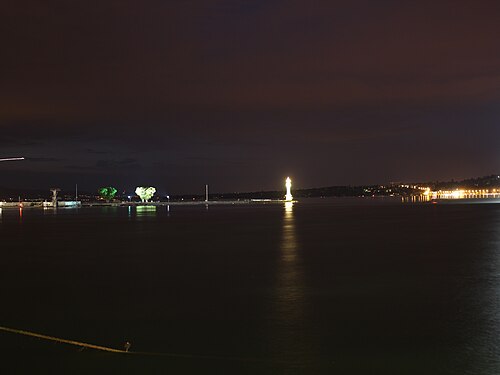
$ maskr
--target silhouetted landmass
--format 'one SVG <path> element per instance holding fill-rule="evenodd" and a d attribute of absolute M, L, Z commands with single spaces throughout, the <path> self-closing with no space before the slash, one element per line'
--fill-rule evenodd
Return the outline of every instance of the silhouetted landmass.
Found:
<path fill-rule="evenodd" d="M 294 198 L 323 197 L 354 197 L 377 196 L 408 196 L 422 193 L 421 187 L 429 187 L 433 190 L 452 190 L 460 188 L 469 189 L 500 189 L 500 175 L 491 175 L 487 176 L 457 181 L 433 182 L 393 183 L 385 185 L 349 186 L 334 186 L 317 188 L 301 189 L 297 189 L 292 191 Z M 282 199 L 285 193 L 281 191 L 238 192 L 217 194 L 210 195 L 210 199 Z M 172 198 L 176 200 L 196 200 L 205 199 L 204 195 L 179 195 Z"/>
<path fill-rule="evenodd" d="M 16 200 L 20 198 L 23 199 L 43 199 L 48 198 L 51 194 L 49 190 L 30 189 L 26 189 L 8 188 L 0 187 L 0 198 L 6 200 Z"/>
<path fill-rule="evenodd" d="M 17 201 L 18 199 L 25 200 L 51 200 L 52 194 L 49 190 L 49 188 L 45 189 L 37 189 L 15 188 L 8 188 L 0 187 L 0 200 L 13 201 Z M 59 194 L 60 200 L 73 200 L 75 197 L 75 191 L 64 190 Z M 79 199 L 83 198 L 87 200 L 91 199 L 98 195 L 96 191 L 96 193 L 92 193 L 81 191 L 79 194 Z"/>
<path fill-rule="evenodd" d="M 489 175 L 489 176 L 467 179 L 461 181 L 457 181 L 437 182 L 432 185 L 435 190 L 451 190 L 460 188 L 473 189 L 496 189 L 500 188 L 500 175 Z"/>
<path fill-rule="evenodd" d="M 335 186 L 292 190 L 294 198 L 323 197 L 353 197 L 376 196 L 407 196 L 421 193 L 423 187 L 429 187 L 433 190 L 478 189 L 500 189 L 500 174 L 455 181 L 416 182 L 410 183 L 392 183 L 385 185 L 347 186 Z M 235 192 L 210 194 L 210 200 L 280 199 L 284 198 L 284 189 L 280 191 Z M 50 199 L 51 195 L 48 187 L 47 190 L 0 188 L 0 199 L 9 200 L 25 199 L 29 200 L 40 199 Z M 205 195 L 186 194 L 188 195 L 175 195 L 170 197 L 171 201 L 188 200 L 205 200 Z M 97 192 L 80 192 L 79 199 L 86 201 L 99 200 Z M 74 192 L 68 191 L 62 191 L 60 195 L 61 199 L 66 200 L 74 199 Z M 128 196 L 116 196 L 117 200 L 129 200 Z M 155 196 L 154 200 L 167 200 L 166 197 Z M 132 200 L 137 199 L 132 196 Z"/>
<path fill-rule="evenodd" d="M 294 198 L 327 197 L 352 197 L 375 196 L 410 195 L 413 190 L 405 188 L 401 188 L 394 186 L 371 185 L 369 186 L 336 186 L 305 189 L 297 189 L 292 191 Z M 215 200 L 219 199 L 222 200 L 267 199 L 283 199 L 285 191 L 259 191 L 257 192 L 239 192 L 215 194 L 210 194 L 210 199 Z M 193 200 L 205 199 L 204 195 L 179 195 L 172 198 L 176 200 Z"/>
<path fill-rule="evenodd" d="M 370 195 L 375 191 L 386 194 L 380 190 L 378 186 L 332 186 L 328 187 L 305 189 L 301 189 L 293 190 L 293 194 L 294 198 L 319 197 L 326 197 L 330 196 L 343 197 Z M 282 199 L 284 196 L 284 191 L 263 191 L 259 192 L 232 193 L 216 194 L 215 193 L 213 198 L 224 199 Z"/>

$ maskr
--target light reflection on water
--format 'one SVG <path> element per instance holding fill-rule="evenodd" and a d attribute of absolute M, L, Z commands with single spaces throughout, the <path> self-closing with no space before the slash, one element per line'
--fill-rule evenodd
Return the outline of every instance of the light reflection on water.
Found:
<path fill-rule="evenodd" d="M 127 218 L 130 220 L 136 220 L 140 221 L 145 219 L 152 218 L 156 217 L 158 213 L 157 208 L 156 206 L 140 205 L 136 206 L 128 206 L 127 209 Z"/>
<path fill-rule="evenodd" d="M 482 260 L 481 271 L 480 277 L 486 278 L 486 289 L 481 300 L 477 301 L 481 307 L 479 309 L 482 314 L 481 320 L 483 324 L 477 343 L 479 347 L 476 350 L 480 351 L 484 360 L 483 364 L 477 363 L 478 368 L 482 367 L 486 373 L 490 373 L 499 369 L 500 365 L 500 215 L 491 223 L 492 237 L 488 244 L 488 248 L 492 253 Z"/>
<path fill-rule="evenodd" d="M 138 220 L 149 217 L 153 217 L 156 216 L 157 207 L 155 206 L 137 206 L 136 209 L 136 215 Z"/>
<path fill-rule="evenodd" d="M 245 371 L 246 362 L 234 373 L 445 374 L 500 374 L 500 205 L 471 204 L 405 205 L 383 200 L 355 201 L 347 199 L 264 207 L 210 208 L 210 220 L 206 220 L 202 206 L 195 209 L 172 206 L 173 214 L 168 226 L 164 221 L 169 209 L 147 206 L 125 208 L 97 207 L 79 210 L 24 209 L 22 225 L 17 226 L 20 213 L 17 208 L 0 210 L 2 249 L 4 280 L 20 280 L 2 283 L 3 315 L 12 317 L 12 325 L 34 328 L 32 306 L 36 306 L 37 318 L 53 322 L 47 330 L 69 337 L 82 336 L 97 323 L 88 316 L 104 314 L 98 328 L 123 324 L 132 327 L 135 346 L 149 345 L 157 351 L 179 350 L 188 353 L 212 352 L 212 342 L 197 345 L 208 337 L 219 345 L 213 352 L 228 353 L 248 337 L 249 347 L 259 347 L 254 353 L 251 349 L 244 356 L 274 360 L 279 370 L 265 373 L 267 364 L 253 372 Z M 184 326 L 172 330 L 167 322 L 185 316 L 186 327 L 200 318 L 199 327 L 211 326 L 204 331 L 193 331 L 188 342 Z M 145 229 L 153 242 L 160 247 L 168 235 L 172 251 L 158 253 L 155 246 L 143 246 Z M 96 343 L 112 341 L 122 331 L 120 327 L 97 334 Z M 249 241 L 237 255 L 234 249 L 243 233 L 255 222 Z M 226 322 L 217 326 L 229 310 L 234 323 L 225 332 L 211 327 L 226 327 Z M 185 280 L 213 280 L 216 287 L 201 288 Z M 200 307 L 200 300 L 211 306 L 208 319 L 203 312 L 189 314 Z M 147 321 L 146 308 L 159 311 L 157 320 Z M 0 336 L 0 347 L 12 347 L 12 338 Z M 201 236 L 193 235 L 191 227 L 208 226 Z M 101 297 L 101 285 L 107 285 L 113 298 Z M 57 322 L 51 316 L 61 309 L 67 314 Z M 232 298 L 241 290 L 242 304 L 233 304 Z M 243 334 L 233 327 L 254 324 Z M 179 294 L 178 304 L 171 304 L 169 297 Z M 141 303 L 130 303 L 134 295 L 141 295 Z M 253 269 L 259 266 L 262 278 L 256 278 Z M 43 299 L 37 296 L 41 288 L 48 290 Z M 222 364 L 209 362 L 212 370 Z M 151 324 L 152 330 L 143 330 L 144 324 Z M 164 337 L 170 337 L 168 343 L 160 345 Z M 255 308 L 248 313 L 248 300 Z M 52 238 L 58 241 L 40 241 L 40 238 Z M 80 332 L 73 327 L 82 322 Z M 207 247 L 214 251 L 197 251 Z M 122 267 L 113 268 L 118 260 Z"/>
<path fill-rule="evenodd" d="M 470 251 L 474 254 L 469 261 L 473 264 L 471 273 L 460 279 L 461 291 L 459 295 L 460 307 L 451 317 L 453 321 L 453 332 L 460 332 L 459 337 L 460 346 L 453 354 L 450 369 L 453 373 L 476 374 L 499 374 L 500 364 L 500 215 L 483 216 L 486 220 L 479 231 L 475 228 L 476 233 L 479 232 L 478 240 L 470 246 Z"/>
<path fill-rule="evenodd" d="M 273 321 L 272 350 L 275 356 L 288 359 L 297 359 L 295 356 L 300 347 L 303 347 L 303 339 L 302 334 L 303 330 L 304 300 L 304 279 L 303 271 L 299 254 L 299 249 L 296 232 L 293 208 L 293 202 L 286 202 L 284 208 L 282 230 L 282 238 L 276 274 L 276 279 L 273 296 L 273 313 L 274 317 Z"/>
<path fill-rule="evenodd" d="M 297 245 L 293 212 L 293 202 L 285 202 L 285 208 L 283 226 L 283 239 L 281 247 L 283 266 L 290 265 L 288 266 L 292 266 L 285 270 L 293 274 L 289 276 L 296 275 L 296 270 L 293 266 L 297 256 Z"/>
<path fill-rule="evenodd" d="M 497 366 L 496 368 L 498 369 L 500 362 L 500 216 L 496 219 L 495 244 L 495 249 L 496 253 L 495 260 L 496 260 L 494 269 L 492 275 L 494 282 L 494 296 L 493 300 L 494 304 L 492 313 L 491 318 L 493 322 L 494 326 L 494 331 L 492 336 L 494 344 L 493 352 L 494 356 Z"/>

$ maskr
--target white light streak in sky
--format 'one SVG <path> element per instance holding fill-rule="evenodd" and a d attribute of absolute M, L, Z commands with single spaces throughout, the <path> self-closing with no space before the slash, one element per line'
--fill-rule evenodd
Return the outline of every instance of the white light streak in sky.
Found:
<path fill-rule="evenodd" d="M 0 158 L 0 162 L 7 161 L 12 161 L 23 160 L 26 158 L 22 157 L 15 157 L 11 158 Z"/>

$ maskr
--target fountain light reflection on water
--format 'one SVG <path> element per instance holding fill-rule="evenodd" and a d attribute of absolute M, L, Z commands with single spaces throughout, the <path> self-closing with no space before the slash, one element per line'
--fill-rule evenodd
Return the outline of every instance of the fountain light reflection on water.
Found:
<path fill-rule="evenodd" d="M 282 239 L 279 251 L 276 279 L 273 294 L 272 308 L 273 312 L 272 343 L 271 347 L 274 356 L 280 359 L 289 360 L 296 359 L 296 355 L 300 355 L 299 350 L 304 347 L 303 343 L 304 339 L 304 322 L 305 294 L 303 268 L 299 253 L 299 247 L 296 235 L 295 219 L 293 209 L 293 202 L 286 202 L 284 206 L 282 230 Z"/>
<path fill-rule="evenodd" d="M 298 248 L 295 229 L 295 225 L 293 213 L 293 202 L 286 202 L 284 216 L 280 259 L 279 278 L 280 295 L 284 300 L 294 305 L 301 301 L 301 298 L 303 294 L 302 285 L 302 276 L 300 266 L 297 257 Z M 296 311 L 295 307 L 293 310 Z"/>

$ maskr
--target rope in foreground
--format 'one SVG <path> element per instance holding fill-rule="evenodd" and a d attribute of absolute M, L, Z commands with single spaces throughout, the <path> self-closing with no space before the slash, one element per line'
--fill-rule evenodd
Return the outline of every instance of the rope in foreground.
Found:
<path fill-rule="evenodd" d="M 296 362 L 281 361 L 239 357 L 228 357 L 204 355 L 185 354 L 173 353 L 143 352 L 127 351 L 108 347 L 71 340 L 46 335 L 33 332 L 0 326 L 0 331 L 2 331 L 20 335 L 28 336 L 59 343 L 77 346 L 80 348 L 87 348 L 107 352 L 134 355 L 160 356 L 181 358 L 204 359 L 232 361 L 261 362 L 265 362 L 279 364 L 296 364 Z"/>
<path fill-rule="evenodd" d="M 37 333 L 5 327 L 0 326 L 0 330 L 12 333 L 28 336 L 35 337 L 41 339 L 62 343 L 76 346 L 81 347 L 93 349 L 103 351 L 117 353 L 130 353 L 123 350 L 116 349 L 97 345 L 80 342 L 77 341 L 64 339 Z"/>

